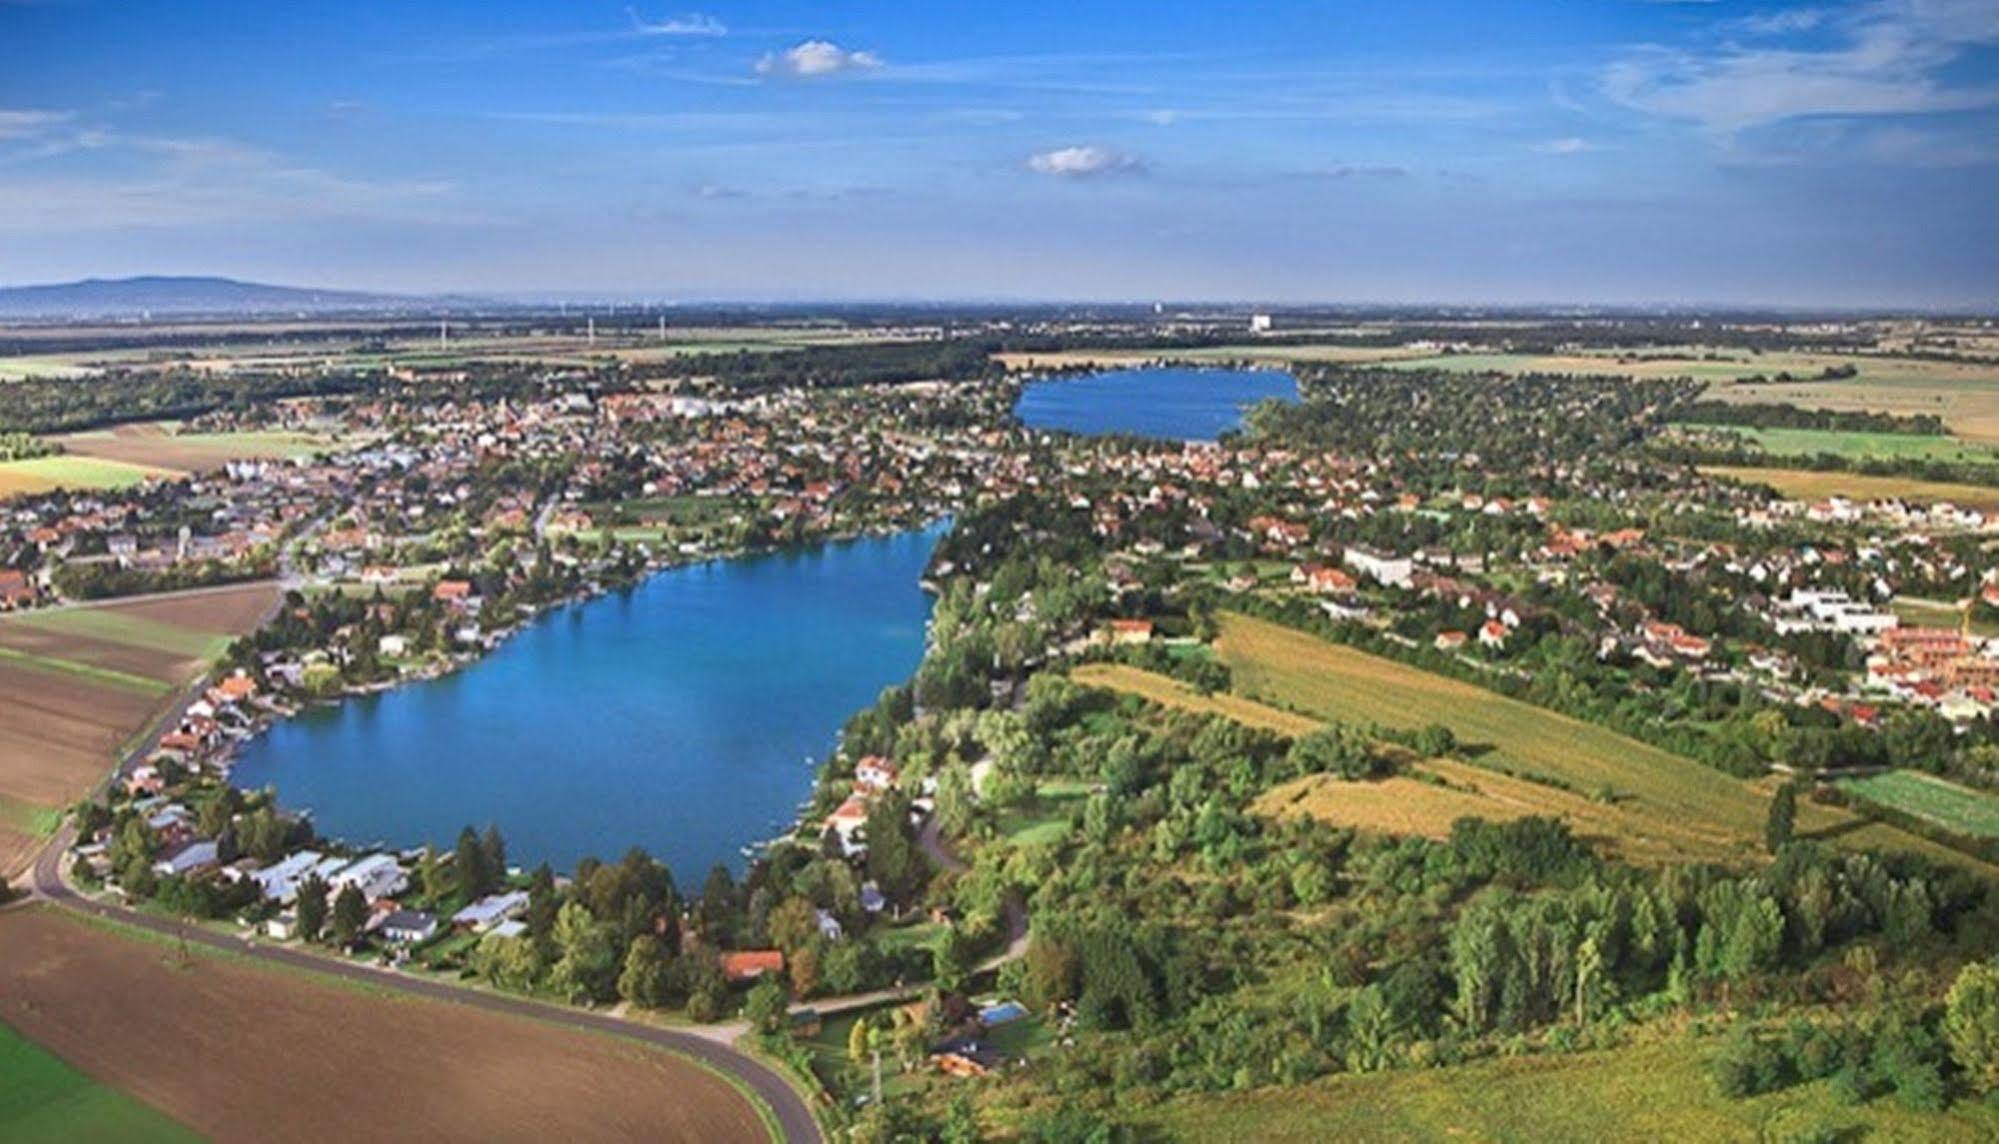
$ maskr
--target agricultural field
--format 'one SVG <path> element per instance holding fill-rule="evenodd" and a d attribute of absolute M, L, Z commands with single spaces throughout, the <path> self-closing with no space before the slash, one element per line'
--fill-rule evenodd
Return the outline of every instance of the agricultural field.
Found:
<path fill-rule="evenodd" d="M 1475 756 L 1476 767 L 1514 778 L 1524 785 L 1473 783 L 1485 797 L 1573 816 L 1580 834 L 1635 861 L 1745 861 L 1759 855 L 1772 785 L 1740 780 L 1608 730 L 1473 686 L 1250 617 L 1225 613 L 1215 651 L 1233 673 L 1235 692 L 1270 705 L 1335 720 L 1411 729 L 1434 723 L 1446 725 Z M 1822 832 L 1846 845 L 1862 845 L 1854 816 L 1841 810 L 1804 803 L 1799 806 L 1798 829 L 1804 836 Z M 1941 859 L 1945 848 L 1876 823 L 1863 844 L 1913 850 Z M 1568 800 L 1554 802 L 1563 793 L 1592 804 L 1590 811 Z M 1546 793 L 1527 792 L 1525 786 L 1547 787 Z M 1451 789 L 1418 784 L 1425 791 Z"/>
<path fill-rule="evenodd" d="M 1338 1075 L 1303 1086 L 1173 1100 L 1138 1115 L 1140 1128 L 1166 1140 L 1251 1139 L 1276 1142 L 1338 1140 L 1588 1141 L 1646 1143 L 1662 1140 L 1743 1141 L 1812 1139 L 1957 1142 L 1988 1141 L 1999 1136 L 1999 1107 L 1966 1101 L 1941 1114 L 1910 1111 L 1894 1098 L 1879 1098 L 1857 1107 L 1841 1104 L 1822 1080 L 1739 1101 L 1718 1095 L 1705 1065 L 1719 1041 L 1681 1038 L 1600 1051 L 1488 1060 L 1456 1067 Z"/>
<path fill-rule="evenodd" d="M 8 1082 L 0 1088 L 0 1140 L 87 1140 L 151 1142 L 197 1142 L 201 1137 L 151 1108 L 93 1080 L 26 1039 L 5 1023 L 0 1021 L 0 1075 Z"/>
<path fill-rule="evenodd" d="M 390 994 L 195 948 L 185 955 L 167 940 L 43 908 L 0 912 L 0 1019 L 89 1076 L 145 1102 L 210 1139 L 229 1141 L 368 1139 L 765 1140 L 769 1135 L 755 1107 L 723 1078 L 682 1058 L 640 1044 L 456 1005 Z"/>
<path fill-rule="evenodd" d="M 1703 472 L 1748 483 L 1769 485 L 1787 498 L 1812 502 L 1837 496 L 1853 500 L 1898 499 L 1919 503 L 1947 503 L 1989 512 L 1999 510 L 1999 487 L 1930 481 L 1900 476 L 1879 476 L 1838 471 L 1821 471 L 1764 467 L 1724 466 L 1702 466 Z"/>
<path fill-rule="evenodd" d="M 1999 798 L 1916 771 L 1899 770 L 1840 782 L 1840 788 L 1862 801 L 1878 804 L 1935 825 L 1956 834 L 1987 839 L 1999 839 Z"/>
<path fill-rule="evenodd" d="M 1779 458 L 1814 457 L 1827 454 L 1853 459 L 1910 460 L 1999 465 L 1999 447 L 1945 436 L 1917 434 L 1702 425 L 1689 427 L 1707 433 L 1738 437 L 1742 444 Z"/>
<path fill-rule="evenodd" d="M 130 424 L 109 429 L 67 434 L 52 439 L 64 448 L 66 457 L 87 458 L 189 474 L 215 468 L 232 461 L 254 459 L 284 460 L 311 456 L 336 444 L 330 438 L 309 434 L 278 430 L 219 433 L 182 433 L 174 422 Z"/>
<path fill-rule="evenodd" d="M 0 356 L 0 384 L 34 378 L 69 379 L 87 376 L 91 371 L 69 355 L 50 354 L 46 355 L 22 355 Z"/>
<path fill-rule="evenodd" d="M 59 489 L 84 490 L 129 488 L 150 479 L 171 479 L 183 475 L 179 471 L 156 466 L 77 455 L 58 455 L 31 459 L 0 462 L 0 498 L 43 493 Z"/>
<path fill-rule="evenodd" d="M 1999 367 L 1967 363 L 1858 358 L 1861 375 L 1853 379 L 1714 385 L 1703 395 L 1708 398 L 1745 403 L 1787 403 L 1806 408 L 1882 412 L 1908 416 L 1927 414 L 1938 415 L 1957 436 L 1975 442 L 1999 443 Z"/>
<path fill-rule="evenodd" d="M 0 876 L 22 867 L 37 838 L 53 826 L 53 813 L 77 799 L 109 771 L 120 752 L 165 714 L 175 695 L 236 637 L 257 627 L 277 597 L 274 585 L 259 583 L 145 599 L 32 611 L 0 617 L 0 694 L 8 699 L 0 709 Z"/>

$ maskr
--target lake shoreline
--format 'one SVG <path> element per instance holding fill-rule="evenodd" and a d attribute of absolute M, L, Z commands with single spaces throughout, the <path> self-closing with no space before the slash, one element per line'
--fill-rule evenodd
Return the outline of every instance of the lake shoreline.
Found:
<path fill-rule="evenodd" d="M 533 608 L 505 627 L 483 634 L 475 650 L 453 651 L 446 660 L 395 680 L 343 687 L 339 692 L 288 708 L 264 709 L 221 761 L 225 778 L 240 790 L 262 789 L 239 781 L 237 769 L 254 745 L 307 712 L 335 713 L 352 707 L 356 699 L 380 700 L 413 690 L 409 685 L 440 683 L 488 661 L 498 652 L 555 616 L 619 596 L 634 597 L 664 574 L 690 572 L 703 568 L 753 566 L 771 557 L 818 554 L 871 540 L 888 541 L 932 534 L 932 539 L 913 585 L 925 598 L 925 614 L 921 648 L 929 646 L 929 609 L 936 587 L 930 576 L 931 556 L 949 528 L 954 514 L 944 513 L 907 528 L 875 527 L 848 530 L 777 546 L 745 546 L 695 555 L 671 554 L 649 562 L 643 572 L 628 583 L 591 585 Z M 731 851 L 744 858 L 799 830 L 799 808 L 809 805 L 813 787 L 808 778 L 789 807 L 792 817 L 787 824 L 746 834 Z M 282 800 L 310 819 L 314 815 L 313 799 Z M 322 835 L 329 841 L 345 845 L 360 832 L 350 830 Z M 421 842 L 405 846 L 385 841 L 386 848 L 407 850 Z M 642 845 L 638 839 L 628 839 L 615 846 Z M 265 743 L 261 749 L 274 752 L 280 749 Z M 816 766 L 818 759 L 808 757 L 802 761 Z"/>

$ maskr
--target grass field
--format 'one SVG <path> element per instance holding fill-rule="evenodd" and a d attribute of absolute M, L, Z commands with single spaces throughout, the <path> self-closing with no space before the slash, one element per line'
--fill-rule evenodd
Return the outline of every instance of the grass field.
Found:
<path fill-rule="evenodd" d="M 0 1021 L 0 1075 L 7 1083 L 0 1086 L 0 1140 L 147 1141 L 198 1141 L 201 1137 L 146 1105 L 96 1082 L 26 1039 Z"/>
<path fill-rule="evenodd" d="M 172 942 L 42 907 L 0 913 L 0 1019 L 97 1080 L 130 1094 L 214 1140 L 768 1140 L 769 1133 L 755 1106 L 721 1076 L 684 1058 L 631 1041 L 338 982 L 307 972 L 277 969 L 197 947 L 184 959 Z"/>
<path fill-rule="evenodd" d="M 1899 770 L 1841 782 L 1840 787 L 1863 800 L 1880 804 L 1960 834 L 1999 840 L 1999 798 L 1916 771 Z"/>
<path fill-rule="evenodd" d="M 1810 457 L 1829 454 L 1847 458 L 1940 461 L 1999 465 L 1999 448 L 1988 444 L 1964 441 L 1952 436 L 1729 426 L 1698 426 L 1701 430 L 1728 434 L 1741 438 L 1744 443 L 1775 457 Z"/>
<path fill-rule="evenodd" d="M 1702 468 L 1705 472 L 1749 483 L 1769 485 L 1787 498 L 1810 501 L 1839 496 L 1854 500 L 1897 499 L 1923 503 L 1946 502 L 1983 511 L 1999 511 L 1999 487 L 1928 481 L 1913 478 L 1878 476 L 1842 472 L 1760 467 L 1714 466 Z"/>
<path fill-rule="evenodd" d="M 60 488 L 78 490 L 127 488 L 154 478 L 173 478 L 182 474 L 174 470 L 83 456 L 61 455 L 34 459 L 0 462 L 0 498 L 41 493 Z"/>
<path fill-rule="evenodd" d="M 1850 1108 L 1837 1102 L 1823 1081 L 1744 1100 L 1719 1097 L 1704 1065 L 1716 1043 L 1677 1039 L 1604 1051 L 1494 1060 L 1455 1067 L 1334 1076 L 1305 1086 L 1174 1100 L 1138 1115 L 1139 1126 L 1169 1140 L 1345 1141 L 1616 1142 L 1651 1144 L 1655 1141 L 1750 1142 L 1813 1139 L 1963 1142 L 1999 1140 L 1999 1108 L 1967 1101 L 1944 1113 L 1912 1113 L 1891 1097 Z"/>
<path fill-rule="evenodd" d="M 134 1099 L 99 1084 L 24 1038 L 4 1022 L 0 1022 L 0 1109 L 0 1140 L 134 1141 L 199 1141 L 197 1134 Z"/>

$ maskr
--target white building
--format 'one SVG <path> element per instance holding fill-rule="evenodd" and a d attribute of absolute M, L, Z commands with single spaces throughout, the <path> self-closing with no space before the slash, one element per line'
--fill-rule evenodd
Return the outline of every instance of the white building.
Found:
<path fill-rule="evenodd" d="M 1413 583 L 1414 563 L 1410 557 L 1394 555 L 1370 548 L 1348 547 L 1343 553 L 1342 562 L 1357 573 L 1368 577 L 1385 586 L 1408 587 Z"/>

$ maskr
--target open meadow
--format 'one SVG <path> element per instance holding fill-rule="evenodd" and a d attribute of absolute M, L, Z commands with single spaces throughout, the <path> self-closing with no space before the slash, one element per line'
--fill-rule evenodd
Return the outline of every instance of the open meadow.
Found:
<path fill-rule="evenodd" d="M 464 1140 L 767 1140 L 769 1135 L 755 1107 L 725 1079 L 683 1058 L 633 1042 L 453 1004 L 402 996 L 194 948 L 185 953 L 163 938 L 38 907 L 0 912 L 0 1019 L 85 1074 L 218 1141 Z"/>
<path fill-rule="evenodd" d="M 1168 1140 L 1253 1140 L 1275 1142 L 1449 1140 L 1472 1142 L 1584 1141 L 1647 1144 L 1656 1141 L 1757 1142 L 1778 1140 L 1989 1141 L 1999 1137 L 1999 1108 L 1966 1100 L 1944 1113 L 1913 1112 L 1889 1096 L 1856 1107 L 1840 1103 L 1823 1080 L 1744 1100 L 1719 1096 L 1705 1066 L 1719 1041 L 1677 1038 L 1601 1051 L 1495 1059 L 1454 1067 L 1337 1075 L 1302 1086 L 1171 1100 L 1137 1116 L 1141 1128 Z"/>
<path fill-rule="evenodd" d="M 1999 839 L 1999 797 L 1953 783 L 1918 771 L 1898 770 L 1840 782 L 1839 787 L 1862 802 L 1879 804 L 1956 834 L 1983 839 Z"/>
<path fill-rule="evenodd" d="M 176 696 L 233 639 L 257 627 L 277 599 L 275 586 L 266 582 L 124 601 L 39 610 L 0 617 L 0 758 L 0 877 L 22 868 L 36 842 L 53 824 L 53 813 L 73 802 L 107 774 L 121 751 L 167 712 Z"/>

